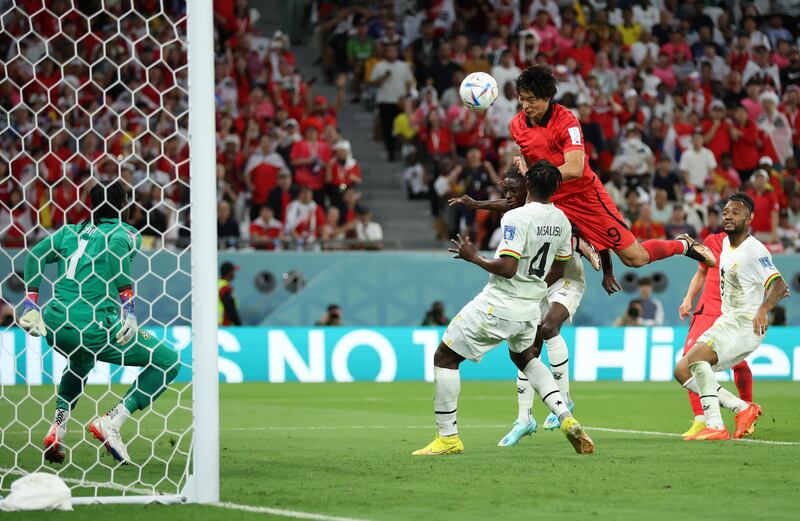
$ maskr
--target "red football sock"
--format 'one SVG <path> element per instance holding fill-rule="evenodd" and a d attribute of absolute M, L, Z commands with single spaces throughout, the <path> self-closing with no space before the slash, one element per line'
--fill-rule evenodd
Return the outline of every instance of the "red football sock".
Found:
<path fill-rule="evenodd" d="M 736 385 L 740 398 L 747 402 L 752 402 L 752 373 L 746 361 L 742 361 L 742 362 L 733 367 L 735 385 Z"/>
<path fill-rule="evenodd" d="M 649 262 L 653 262 L 676 255 L 680 255 L 684 254 L 685 242 L 680 240 L 649 240 L 640 244 L 648 251 L 649 257 Z"/>
<path fill-rule="evenodd" d="M 703 416 L 704 414 L 702 406 L 699 395 L 691 391 L 688 391 L 689 400 L 691 405 L 691 407 L 695 416 Z"/>

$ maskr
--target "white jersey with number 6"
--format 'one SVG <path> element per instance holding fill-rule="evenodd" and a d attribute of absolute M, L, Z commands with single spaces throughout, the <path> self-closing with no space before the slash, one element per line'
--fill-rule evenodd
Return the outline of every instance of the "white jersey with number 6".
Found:
<path fill-rule="evenodd" d="M 720 261 L 720 287 L 722 299 L 722 315 L 744 315 L 748 318 L 752 318 L 764 300 L 765 289 L 777 278 L 782 275 L 773 264 L 771 255 L 765 246 L 752 236 L 748 236 L 738 247 L 733 248 L 728 237 L 724 237 Z"/>
<path fill-rule="evenodd" d="M 526 321 L 539 314 L 539 303 L 547 296 L 547 286 L 544 279 L 555 260 L 566 261 L 572 257 L 571 236 L 571 226 L 564 213 L 553 205 L 531 202 L 521 207 L 508 211 L 501 220 L 503 239 L 496 250 L 495 257 L 510 256 L 519 259 L 517 272 L 512 279 L 491 275 L 488 283 L 475 300 L 490 309 L 492 314 L 503 319 L 515 321 Z"/>

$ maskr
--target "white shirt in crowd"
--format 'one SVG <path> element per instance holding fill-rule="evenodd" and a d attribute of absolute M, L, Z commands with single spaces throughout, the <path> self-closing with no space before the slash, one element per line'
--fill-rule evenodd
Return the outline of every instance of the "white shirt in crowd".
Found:
<path fill-rule="evenodd" d="M 612 162 L 611 170 L 624 170 L 624 174 L 632 174 L 641 175 L 652 171 L 654 158 L 652 150 L 639 137 L 625 139 L 621 144 Z"/>
<path fill-rule="evenodd" d="M 374 67 L 370 79 L 374 81 L 381 77 L 389 70 L 390 76 L 378 87 L 376 99 L 377 103 L 397 103 L 400 98 L 408 93 L 408 85 L 415 79 L 408 64 L 404 61 L 398 59 L 393 62 L 383 61 L 378 62 Z"/>
<path fill-rule="evenodd" d="M 358 240 L 367 241 L 379 241 L 383 240 L 383 234 L 381 225 L 378 223 L 370 221 L 365 225 L 358 219 L 355 227 Z"/>
<path fill-rule="evenodd" d="M 487 111 L 487 119 L 494 136 L 508 138 L 510 134 L 509 126 L 511 121 L 519 111 L 519 104 L 517 98 L 507 99 L 504 94 L 500 94 L 496 101 Z"/>
<path fill-rule="evenodd" d="M 712 152 L 706 147 L 701 147 L 699 151 L 691 147 L 682 153 L 679 165 L 679 171 L 687 173 L 687 183 L 696 187 L 701 188 L 704 186 L 706 178 L 710 175 L 717 166 L 716 158 Z"/>
<path fill-rule="evenodd" d="M 769 136 L 777 153 L 780 164 L 784 164 L 787 159 L 793 157 L 792 130 L 786 115 L 776 109 L 770 117 L 765 111 L 759 115 L 757 119 L 757 126 Z"/>
<path fill-rule="evenodd" d="M 491 74 L 495 79 L 499 90 L 502 94 L 505 84 L 509 81 L 515 84 L 517 77 L 522 73 L 521 69 L 512 63 L 510 67 L 507 68 L 500 65 L 493 66 L 491 70 Z"/>
<path fill-rule="evenodd" d="M 639 5 L 633 5 L 633 19 L 640 24 L 643 31 L 651 32 L 653 26 L 657 25 L 660 21 L 660 10 L 652 1 L 646 9 Z M 652 57 L 657 58 L 657 53 Z"/>
<path fill-rule="evenodd" d="M 659 45 L 655 42 L 651 41 L 646 43 L 637 40 L 631 47 L 632 58 L 637 65 L 641 65 L 644 60 L 647 56 L 648 52 L 654 61 L 657 59 L 660 51 Z"/>

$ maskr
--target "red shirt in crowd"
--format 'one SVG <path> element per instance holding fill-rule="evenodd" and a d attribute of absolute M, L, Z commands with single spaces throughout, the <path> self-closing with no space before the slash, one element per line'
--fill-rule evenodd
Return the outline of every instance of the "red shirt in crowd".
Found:
<path fill-rule="evenodd" d="M 325 182 L 325 166 L 330 159 L 331 153 L 330 147 L 326 142 L 319 140 L 313 143 L 304 139 L 295 143 L 292 148 L 290 157 L 292 161 L 299 159 L 304 159 L 319 158 L 314 163 L 296 166 L 295 169 L 295 180 L 299 186 L 306 186 L 316 191 L 324 188 Z"/>
<path fill-rule="evenodd" d="M 759 196 L 753 189 L 749 189 L 745 192 L 755 201 L 755 208 L 751 224 L 751 229 L 755 232 L 772 232 L 772 212 L 779 212 L 779 205 L 778 198 L 774 191 L 768 190 Z"/>
<path fill-rule="evenodd" d="M 453 151 L 454 141 L 452 131 L 447 127 L 442 127 L 437 129 L 427 129 L 422 131 L 421 134 L 422 139 L 431 155 L 436 156 L 442 154 L 448 154 Z"/>
<path fill-rule="evenodd" d="M 732 139 L 732 165 L 737 170 L 750 170 L 756 168 L 760 155 L 757 145 L 758 135 L 758 129 L 753 121 L 749 121 L 743 128 L 734 123 L 734 127 L 743 134 L 737 139 Z"/>
<path fill-rule="evenodd" d="M 731 151 L 731 145 L 730 128 L 727 122 L 723 120 L 717 128 L 713 138 L 705 146 L 714 153 L 717 163 L 720 164 L 722 154 Z M 704 134 L 709 132 L 714 122 L 710 119 L 705 119 L 702 123 L 702 130 Z"/>
<path fill-rule="evenodd" d="M 271 250 L 275 248 L 274 240 L 280 237 L 282 228 L 282 223 L 274 218 L 268 223 L 259 217 L 259 218 L 251 222 L 250 227 L 250 235 L 253 242 L 253 246 L 258 249 L 266 249 Z"/>
<path fill-rule="evenodd" d="M 343 163 L 334 158 L 330 163 L 331 169 L 331 177 L 328 184 L 339 186 L 343 185 L 348 186 L 361 182 L 362 178 L 360 167 L 357 161 L 352 161 L 352 164 Z"/>

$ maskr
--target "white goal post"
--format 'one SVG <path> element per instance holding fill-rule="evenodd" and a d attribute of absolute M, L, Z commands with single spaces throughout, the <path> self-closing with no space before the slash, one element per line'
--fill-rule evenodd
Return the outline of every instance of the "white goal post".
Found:
<path fill-rule="evenodd" d="M 86 377 L 87 388 L 69 420 L 66 459 L 61 466 L 46 463 L 42 441 L 52 419 L 55 388 L 68 362 L 41 338 L 32 338 L 14 325 L 0 325 L 0 495 L 5 496 L 16 477 L 39 471 L 58 474 L 73 490 L 73 504 L 219 503 L 219 388 L 217 331 L 216 136 L 215 129 L 213 0 L 186 0 L 178 19 L 170 19 L 176 2 L 156 1 L 156 13 L 138 12 L 134 1 L 97 1 L 102 11 L 97 17 L 79 10 L 77 1 L 64 2 L 66 12 L 51 12 L 48 1 L 41 10 L 30 14 L 15 2 L 0 2 L 0 35 L 19 34 L 3 64 L 2 83 L 16 80 L 6 71 L 17 70 L 30 82 L 7 90 L 21 93 L 13 108 L 2 107 L 0 123 L 0 162 L 7 166 L 26 165 L 26 173 L 16 178 L 0 169 L 0 189 L 6 181 L 22 195 L 22 202 L 0 200 L 0 218 L 7 212 L 8 223 L 0 219 L 0 241 L 5 241 L 13 229 L 22 230 L 19 247 L 0 244 L 0 306 L 11 305 L 20 317 L 21 269 L 35 242 L 54 232 L 83 201 L 80 197 L 85 184 L 117 175 L 120 180 L 127 161 L 141 164 L 131 190 L 133 205 L 141 187 L 160 195 L 144 213 L 145 226 L 153 226 L 152 211 L 160 203 L 175 215 L 169 226 L 177 234 L 188 208 L 190 239 L 185 250 L 167 248 L 167 232 L 145 253 L 145 273 L 132 276 L 136 282 L 149 278 L 163 284 L 151 299 L 137 291 L 137 318 L 144 329 L 174 343 L 186 378 L 169 386 L 159 402 L 133 414 L 121 433 L 139 452 L 130 451 L 135 464 L 119 467 L 86 432 L 86 418 L 100 414 L 123 397 L 117 384 L 129 384 L 138 376 L 138 368 L 118 368 L 95 360 L 95 368 Z M 176 80 L 160 93 L 148 112 L 127 116 L 137 110 L 136 97 L 162 86 L 150 84 L 151 74 L 163 74 L 162 67 L 173 72 Z M 173 164 L 176 177 L 181 175 L 177 144 L 188 140 L 188 179 L 167 179 L 154 168 L 161 157 Z M 53 71 L 57 83 L 44 86 L 44 102 L 25 93 L 41 70 Z M 63 159 L 60 172 L 41 173 L 62 143 L 55 138 L 70 142 L 71 157 Z M 111 20 L 103 29 L 111 35 L 93 47 L 93 57 L 81 53 L 98 33 L 93 22 L 104 17 Z M 131 66 L 142 72 L 141 85 L 125 86 L 121 79 Z M 159 254 L 173 259 L 175 274 L 159 272 L 154 260 Z M 139 157 L 139 139 L 156 141 L 157 156 Z M 33 185 L 49 174 L 49 191 L 32 200 Z M 140 61 L 138 46 L 144 45 L 158 52 L 157 62 Z M 118 122 L 128 117 L 142 120 L 139 133 L 132 134 Z M 69 164 L 80 161 L 89 176 L 76 182 Z M 42 310 L 52 293 L 48 288 L 57 278 L 44 274 Z M 56 190 L 70 183 L 74 200 L 56 200 Z M 98 157 L 84 153 L 83 144 L 99 137 Z M 177 309 L 174 318 L 156 310 L 161 298 Z M 45 98 L 68 90 L 64 104 L 48 106 Z M 110 152 L 111 139 L 124 133 L 124 150 Z M 43 34 L 35 34 L 33 18 L 51 20 Z M 65 37 L 75 48 L 68 53 L 52 50 Z M 75 23 L 88 31 L 78 37 L 64 28 Z M 29 229 L 19 224 L 26 205 L 34 210 L 27 214 Z M 182 294 L 170 294 L 171 281 L 181 282 Z M 142 34 L 126 34 L 123 28 L 130 21 Z M 80 134 L 68 125 L 68 120 L 82 121 Z M 170 186 L 178 186 L 180 195 L 167 200 Z M 72 76 L 69 69 L 86 71 L 86 79 Z M 97 171 L 112 162 L 117 174 Z M 38 127 L 43 114 L 53 114 L 42 128 Z M 162 39 L 150 30 L 175 33 Z M 110 115 L 111 126 L 94 120 Z M 109 70 L 120 78 L 116 83 L 107 79 Z M 29 143 L 37 132 L 44 136 L 33 145 Z M 94 107 L 85 101 L 96 90 Z M 118 100 L 130 93 L 128 105 Z M 167 66 L 167 57 L 181 55 Z M 13 154 L 2 147 L 11 142 Z M 114 55 L 115 47 L 129 50 Z M 31 126 L 20 120 L 33 117 Z"/>

